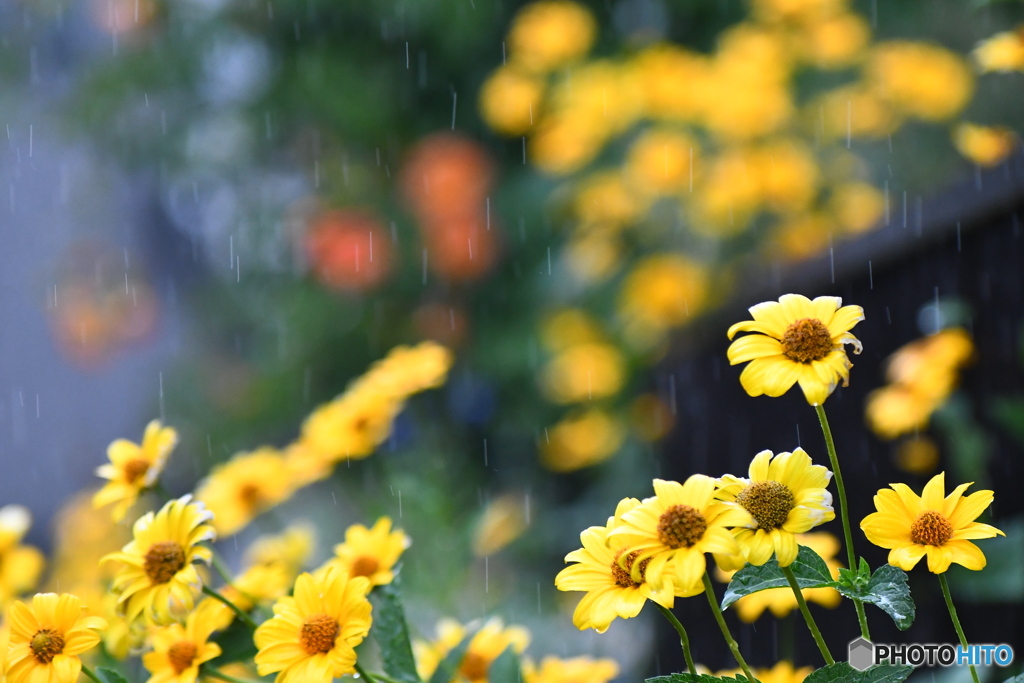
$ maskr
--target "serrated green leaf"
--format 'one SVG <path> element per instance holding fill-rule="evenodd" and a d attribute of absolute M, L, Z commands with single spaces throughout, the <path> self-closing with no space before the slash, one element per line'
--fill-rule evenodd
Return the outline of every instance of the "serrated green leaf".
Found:
<path fill-rule="evenodd" d="M 104 683 L 128 683 L 127 679 L 117 671 L 106 668 L 97 668 L 95 672 L 96 676 Z"/>
<path fill-rule="evenodd" d="M 375 587 L 369 597 L 373 607 L 373 621 L 370 633 L 379 647 L 385 673 L 391 678 L 402 683 L 420 683 L 403 608 L 399 583 L 399 576 L 396 569 L 394 580 L 389 584 Z"/>
<path fill-rule="evenodd" d="M 645 683 L 749 683 L 747 679 L 742 675 L 738 674 L 734 677 L 718 677 L 706 674 L 675 673 L 667 676 L 660 676 L 646 679 Z"/>
<path fill-rule="evenodd" d="M 776 560 L 772 559 L 764 565 L 759 567 L 748 565 L 736 572 L 728 586 L 721 605 L 722 609 L 726 609 L 740 597 L 771 588 L 789 587 L 789 583 L 779 567 Z M 834 587 L 835 583 L 824 560 L 808 547 L 801 546 L 796 560 L 790 566 L 801 589 L 825 587 Z"/>
<path fill-rule="evenodd" d="M 451 683 L 462 662 L 471 640 L 471 636 L 466 638 L 450 651 L 440 663 L 430 678 L 428 683 Z"/>
<path fill-rule="evenodd" d="M 500 656 L 493 661 L 488 670 L 487 679 L 489 683 L 521 683 L 522 679 L 520 669 L 518 656 L 511 648 L 507 648 Z"/>
<path fill-rule="evenodd" d="M 916 610 L 907 581 L 907 575 L 903 570 L 891 565 L 883 565 L 871 577 L 870 581 L 862 588 L 836 584 L 837 590 L 846 597 L 859 600 L 876 605 L 892 618 L 900 630 L 905 630 L 911 626 L 915 617 Z"/>
<path fill-rule="evenodd" d="M 805 679 L 804 683 L 901 683 L 906 680 L 913 671 L 914 667 L 883 664 L 875 665 L 861 672 L 856 670 L 846 662 L 838 662 L 814 671 Z"/>

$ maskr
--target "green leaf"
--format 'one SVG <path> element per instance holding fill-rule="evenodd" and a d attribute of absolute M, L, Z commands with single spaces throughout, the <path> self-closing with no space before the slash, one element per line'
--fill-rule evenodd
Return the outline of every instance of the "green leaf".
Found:
<path fill-rule="evenodd" d="M 870 581 L 863 587 L 853 587 L 841 584 L 836 584 L 837 590 L 846 597 L 859 600 L 876 605 L 891 616 L 900 630 L 906 630 L 913 622 L 916 610 L 907 581 L 907 575 L 903 570 L 891 565 L 883 565 L 871 577 Z"/>
<path fill-rule="evenodd" d="M 784 587 L 789 589 L 789 583 L 779 567 L 776 560 L 773 559 L 761 567 L 748 565 L 736 572 L 729 584 L 721 605 L 722 609 L 726 609 L 741 597 L 767 589 Z M 832 587 L 836 585 L 824 560 L 808 547 L 801 546 L 796 560 L 790 566 L 801 589 L 825 587 Z"/>
<path fill-rule="evenodd" d="M 402 683 L 420 683 L 402 603 L 397 569 L 394 578 L 390 584 L 375 587 L 369 596 L 373 607 L 373 621 L 371 634 L 380 649 L 385 673 L 391 678 Z"/>
<path fill-rule="evenodd" d="M 660 676 L 646 679 L 645 683 L 749 683 L 743 675 L 737 674 L 735 678 L 729 677 L 718 677 L 706 674 L 675 673 L 667 676 Z"/>
<path fill-rule="evenodd" d="M 430 679 L 428 683 L 450 683 L 455 676 L 460 666 L 471 641 L 471 636 L 466 638 L 450 651 L 440 663 Z"/>
<path fill-rule="evenodd" d="M 522 679 L 519 664 L 519 658 L 512 648 L 507 648 L 499 657 L 494 660 L 489 668 L 487 677 L 488 683 L 521 683 Z"/>
<path fill-rule="evenodd" d="M 838 662 L 814 671 L 805 679 L 804 683 L 902 683 L 913 671 L 914 667 L 883 664 L 875 665 L 861 672 L 857 671 L 846 662 Z"/>
<path fill-rule="evenodd" d="M 98 668 L 95 672 L 96 676 L 104 683 L 128 683 L 127 679 L 118 672 L 114 670 L 106 668 Z"/>

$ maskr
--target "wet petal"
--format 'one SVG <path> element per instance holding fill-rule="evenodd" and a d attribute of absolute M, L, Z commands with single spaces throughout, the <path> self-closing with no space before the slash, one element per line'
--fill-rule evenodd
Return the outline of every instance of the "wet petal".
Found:
<path fill-rule="evenodd" d="M 779 355 L 783 353 L 782 345 L 778 340 L 762 334 L 752 334 L 736 339 L 729 347 L 727 351 L 727 357 L 731 365 L 742 363 L 756 358 Z"/>

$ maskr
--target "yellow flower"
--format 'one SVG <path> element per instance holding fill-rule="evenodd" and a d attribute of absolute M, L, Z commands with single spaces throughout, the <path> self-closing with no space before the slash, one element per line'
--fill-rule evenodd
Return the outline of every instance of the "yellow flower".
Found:
<path fill-rule="evenodd" d="M 231 460 L 215 467 L 206 479 L 197 486 L 196 499 L 204 503 L 213 516 L 212 525 L 219 536 L 230 536 L 247 526 L 256 516 L 288 499 L 296 489 L 291 477 L 291 471 L 277 449 L 270 447 L 262 447 L 252 452 L 236 454 Z"/>
<path fill-rule="evenodd" d="M 1019 144 L 1016 134 L 1008 128 L 983 126 L 967 123 L 961 123 L 953 130 L 953 142 L 958 151 L 966 158 L 979 165 L 988 167 L 996 165 L 1012 153 Z"/>
<path fill-rule="evenodd" d="M 561 0 L 547 0 L 526 5 L 516 16 L 508 36 L 509 51 L 513 61 L 535 71 L 548 71 L 562 66 L 586 53 L 594 40 L 597 25 L 588 9 L 578 3 Z"/>
<path fill-rule="evenodd" d="M 974 58 L 982 72 L 1019 70 L 1024 72 L 1024 27 L 1018 27 L 1017 30 L 1001 32 L 994 35 L 978 44 L 973 52 Z"/>
<path fill-rule="evenodd" d="M 846 233 L 855 234 L 863 232 L 876 226 L 884 213 L 885 207 L 885 197 L 880 191 L 867 183 L 847 182 L 835 186 L 829 201 L 829 208 L 837 223 Z"/>
<path fill-rule="evenodd" d="M 940 406 L 942 401 L 901 384 L 894 384 L 872 391 L 866 399 L 865 416 L 868 425 L 880 438 L 890 440 L 903 434 L 915 432 L 926 427 L 933 412 Z"/>
<path fill-rule="evenodd" d="M 757 20 L 768 23 L 786 22 L 805 23 L 815 23 L 844 10 L 849 0 L 755 0 L 752 4 L 752 14 Z"/>
<path fill-rule="evenodd" d="M 33 596 L 30 606 L 21 602 L 13 603 L 8 618 L 10 629 L 10 644 L 7 653 L 7 683 L 76 683 L 81 669 L 79 655 L 100 643 L 99 630 L 106 628 L 106 622 L 99 617 L 83 615 L 83 607 L 78 597 L 68 594 L 44 593 Z"/>
<path fill-rule="evenodd" d="M 443 385 L 454 359 L 451 350 L 433 341 L 425 341 L 413 347 L 399 346 L 392 348 L 385 358 L 375 363 L 363 376 L 356 380 L 346 393 L 357 393 L 364 390 L 377 392 L 398 400 L 403 400 L 414 394 Z"/>
<path fill-rule="evenodd" d="M 610 536 L 626 535 L 631 553 L 635 551 L 631 575 L 635 581 L 644 573 L 644 581 L 657 590 L 662 590 L 670 580 L 677 595 L 688 596 L 703 591 L 702 578 L 706 570 L 705 552 L 715 553 L 716 558 L 737 555 L 740 550 L 730 528 L 754 524 L 750 514 L 742 508 L 715 500 L 716 480 L 703 475 L 692 475 L 683 483 L 655 479 L 653 483 L 656 495 L 621 515 L 621 523 L 609 531 Z"/>
<path fill-rule="evenodd" d="M 364 577 L 349 578 L 346 573 L 330 572 L 320 580 L 307 573 L 298 576 L 293 597 L 282 597 L 274 606 L 274 617 L 259 625 L 253 637 L 259 651 L 254 659 L 261 677 L 279 671 L 275 681 L 282 683 L 294 681 L 327 683 L 333 679 L 355 672 L 356 656 L 354 648 L 362 642 L 370 630 L 372 608 L 366 597 L 370 582 Z"/>
<path fill-rule="evenodd" d="M 542 463 L 549 469 L 558 472 L 568 472 L 597 464 L 612 456 L 620 446 L 625 436 L 623 427 L 618 419 L 601 409 L 593 408 L 565 418 L 551 428 L 546 429 L 540 445 Z"/>
<path fill-rule="evenodd" d="M 303 422 L 299 444 L 310 453 L 323 460 L 334 461 L 346 459 L 359 459 L 369 456 L 389 435 L 395 418 L 402 408 L 402 402 L 395 397 L 369 387 L 361 387 L 357 390 L 350 391 L 319 407 Z"/>
<path fill-rule="evenodd" d="M 522 654 L 529 642 L 530 636 L 526 629 L 516 626 L 505 627 L 499 618 L 491 618 L 479 628 L 470 640 L 461 664 L 452 683 L 486 683 L 490 666 L 505 650 L 511 648 L 516 654 Z M 438 639 L 432 644 L 418 642 L 414 643 L 418 671 L 424 680 L 429 679 L 448 652 L 465 639 L 468 629 L 452 620 L 442 620 L 438 625 Z"/>
<path fill-rule="evenodd" d="M 494 130 L 508 136 L 519 136 L 529 131 L 540 117 L 545 85 L 540 78 L 513 65 L 501 66 L 491 74 L 481 87 L 479 106 L 484 121 Z"/>
<path fill-rule="evenodd" d="M 845 67 L 856 61 L 870 41 L 871 35 L 868 25 L 861 17 L 850 13 L 841 13 L 811 24 L 803 28 L 795 42 L 803 60 L 821 69 L 832 69 Z"/>
<path fill-rule="evenodd" d="M 541 661 L 539 669 L 529 658 L 523 661 L 523 679 L 525 683 L 578 683 L 584 681 L 588 683 L 606 683 L 617 676 L 619 672 L 619 665 L 612 659 L 595 659 L 584 656 L 567 659 L 563 659 L 552 656 L 547 656 Z"/>
<path fill-rule="evenodd" d="M 113 441 L 106 451 L 111 462 L 96 469 L 97 475 L 110 481 L 94 495 L 93 504 L 97 508 L 116 503 L 113 512 L 114 521 L 122 521 L 142 490 L 154 486 L 170 454 L 178 442 L 177 432 L 172 427 L 163 427 L 159 420 L 153 420 L 146 426 L 141 445 L 122 439 Z"/>
<path fill-rule="evenodd" d="M 872 50 L 865 67 L 865 77 L 870 87 L 894 106 L 909 115 L 928 121 L 943 121 L 955 115 L 968 103 L 973 91 L 973 78 L 968 67 L 961 57 L 939 46 L 903 41 L 893 41 L 879 44 Z"/>
<path fill-rule="evenodd" d="M 807 666 L 795 669 L 789 661 L 781 661 L 770 669 L 757 668 L 752 671 L 756 679 L 762 683 L 801 683 L 813 672 L 813 667 Z M 714 677 L 734 677 L 743 672 L 737 669 L 714 672 Z"/>
<path fill-rule="evenodd" d="M 851 364 L 843 348 L 843 344 L 853 344 L 855 353 L 861 353 L 861 343 L 848 331 L 858 322 L 865 318 L 861 306 L 843 306 L 839 297 L 817 297 L 812 301 L 801 295 L 785 294 L 776 302 L 764 302 L 748 309 L 754 320 L 737 323 L 730 327 L 727 334 L 731 340 L 738 332 L 755 332 L 735 340 L 728 349 L 728 358 L 731 365 L 751 361 L 741 374 L 740 382 L 749 395 L 781 396 L 795 384 L 799 384 L 810 405 L 821 405 L 835 389 L 840 379 L 847 386 Z"/>
<path fill-rule="evenodd" d="M 861 522 L 861 528 L 871 543 L 890 550 L 888 562 L 908 572 L 927 554 L 929 572 L 944 573 L 953 562 L 972 570 L 980 570 L 986 566 L 986 558 L 979 548 L 970 541 L 1005 534 L 995 527 L 974 521 L 993 501 L 993 492 L 989 490 L 978 491 L 968 496 L 962 494 L 972 483 L 961 484 L 945 497 L 944 471 L 934 476 L 925 486 L 921 496 L 917 496 L 907 485 L 901 483 L 891 484 L 891 489 L 881 489 L 873 499 L 877 512 L 870 514 Z"/>
<path fill-rule="evenodd" d="M 366 577 L 370 583 L 370 587 L 388 584 L 395 578 L 392 570 L 404 551 L 411 545 L 411 539 L 400 529 L 392 530 L 392 520 L 386 516 L 378 519 L 372 528 L 357 524 L 349 526 L 345 533 L 345 542 L 334 547 L 335 556 L 313 574 L 321 577 L 325 572 L 333 570 L 345 573 L 352 577 Z"/>
<path fill-rule="evenodd" d="M 563 591 L 586 591 L 573 614 L 573 622 L 580 631 L 592 628 L 599 633 L 604 633 L 616 617 L 631 618 L 637 616 L 648 599 L 670 609 L 674 603 L 674 586 L 672 577 L 667 577 L 661 590 L 656 590 L 644 580 L 649 560 L 642 560 L 636 564 L 640 551 L 632 549 L 628 539 L 609 535 L 611 531 L 620 525 L 622 515 L 640 506 L 639 500 L 627 498 L 620 501 L 613 517 L 609 518 L 606 527 L 594 526 L 582 532 L 580 536 L 583 547 L 568 554 L 564 561 L 575 563 L 559 572 L 555 580 L 555 587 Z M 703 590 L 703 584 L 698 584 L 696 593 Z M 635 566 L 638 576 L 632 576 Z"/>
<path fill-rule="evenodd" d="M 476 526 L 473 537 L 473 553 L 479 557 L 487 557 L 497 552 L 521 536 L 528 526 L 528 521 L 524 513 L 524 495 L 511 493 L 502 495 L 488 504 Z"/>
<path fill-rule="evenodd" d="M 930 474 L 935 470 L 939 462 L 939 449 L 933 440 L 923 435 L 916 435 L 915 437 L 905 440 L 898 445 L 894 457 L 894 463 L 900 470 L 920 475 Z"/>
<path fill-rule="evenodd" d="M 561 309 L 546 317 L 541 326 L 541 339 L 545 346 L 553 352 L 560 352 L 577 345 L 604 340 L 604 336 L 596 319 L 589 313 L 581 309 Z"/>
<path fill-rule="evenodd" d="M 148 622 L 163 625 L 181 619 L 193 609 L 202 587 L 202 580 L 194 565 L 198 561 L 209 563 L 213 553 L 198 543 L 216 538 L 214 530 L 208 523 L 211 515 L 200 502 L 191 502 L 191 496 L 187 495 L 167 502 L 157 513 L 149 512 L 137 520 L 133 527 L 133 540 L 120 551 L 106 556 L 103 561 L 116 561 L 124 564 L 114 577 L 112 589 L 118 596 L 119 607 L 131 621 L 142 615 Z"/>
<path fill-rule="evenodd" d="M 607 171 L 590 175 L 581 182 L 577 190 L 573 203 L 574 214 L 580 223 L 586 226 L 611 226 L 617 228 L 629 224 L 647 207 L 646 199 L 639 196 L 624 180 L 620 173 Z"/>
<path fill-rule="evenodd" d="M 7 505 L 0 509 L 0 610 L 4 609 L 10 600 L 36 587 L 45 562 L 43 554 L 34 547 L 21 545 L 21 540 L 31 525 L 31 515 L 27 508 L 19 505 Z"/>
<path fill-rule="evenodd" d="M 215 629 L 214 625 L 203 612 L 195 611 L 188 616 L 185 625 L 173 624 L 167 627 L 154 629 L 149 638 L 154 650 L 147 653 L 142 657 L 143 666 L 152 674 L 146 683 L 194 683 L 198 677 L 200 665 L 220 655 L 221 651 L 220 645 L 207 641 Z"/>
<path fill-rule="evenodd" d="M 796 599 L 791 589 L 787 587 L 769 589 L 746 595 L 735 602 L 733 606 L 742 621 L 749 623 L 755 622 L 766 610 L 770 610 L 775 617 L 781 619 L 798 607 Z M 836 537 L 826 532 L 815 532 L 798 535 L 798 544 L 808 546 L 824 559 L 834 580 L 838 578 L 838 570 L 842 565 L 833 558 L 839 550 L 841 545 Z M 843 597 L 833 588 L 802 589 L 805 600 L 819 604 L 831 609 L 839 606 Z M 715 576 L 721 581 L 728 582 L 736 571 L 725 571 L 718 569 Z"/>
<path fill-rule="evenodd" d="M 820 213 L 802 213 L 787 217 L 774 226 L 774 234 L 769 240 L 769 248 L 789 260 L 801 260 L 816 254 L 829 245 L 833 229 L 833 222 Z"/>
<path fill-rule="evenodd" d="M 618 306 L 620 315 L 651 333 L 660 333 L 671 327 L 679 326 L 703 310 L 709 293 L 708 273 L 699 263 L 679 254 L 665 253 L 648 257 L 639 262 L 624 282 Z"/>
<path fill-rule="evenodd" d="M 640 83 L 645 109 L 651 117 L 681 121 L 693 121 L 703 112 L 710 87 L 709 68 L 710 60 L 705 57 L 689 52 L 670 44 L 657 44 L 640 51 L 633 59 L 634 78 Z M 686 83 L 687 87 L 680 87 L 680 83 Z"/>
<path fill-rule="evenodd" d="M 831 494 L 826 488 L 833 474 L 825 467 L 812 464 L 810 456 L 798 446 L 792 453 L 781 453 L 775 456 L 768 450 L 757 453 L 749 467 L 749 479 L 726 475 L 721 478 L 716 497 L 723 501 L 734 503 L 748 511 L 754 520 L 752 527 L 733 531 L 742 553 L 736 564 L 728 568 L 739 569 L 746 562 L 758 566 L 764 565 L 775 555 L 781 567 L 789 566 L 796 559 L 799 548 L 796 535 L 835 518 Z"/>
<path fill-rule="evenodd" d="M 246 564 L 252 566 L 283 566 L 292 576 L 292 581 L 297 576 L 308 559 L 314 547 L 314 530 L 306 525 L 298 524 L 289 527 L 279 534 L 260 536 L 247 549 L 244 556 Z"/>
<path fill-rule="evenodd" d="M 582 402 L 614 396 L 622 387 L 625 377 L 626 368 L 621 352 L 614 346 L 602 343 L 586 343 L 565 350 L 552 359 L 544 369 L 541 379 L 545 396 L 555 403 L 561 404 Z"/>
<path fill-rule="evenodd" d="M 895 131 L 901 123 L 901 118 L 887 101 L 876 92 L 860 83 L 842 87 L 825 93 L 813 101 L 806 109 L 805 117 L 809 123 L 820 125 L 824 136 L 832 140 L 844 140 L 848 135 L 852 138 L 881 138 Z"/>
<path fill-rule="evenodd" d="M 636 189 L 640 192 L 667 195 L 686 190 L 690 184 L 695 155 L 699 154 L 699 148 L 696 141 L 679 132 L 668 129 L 652 129 L 644 132 L 635 140 L 628 153 L 626 161 L 626 171 Z"/>

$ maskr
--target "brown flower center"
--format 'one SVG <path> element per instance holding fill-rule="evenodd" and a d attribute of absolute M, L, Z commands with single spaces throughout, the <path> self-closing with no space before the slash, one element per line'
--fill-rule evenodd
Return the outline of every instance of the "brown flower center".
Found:
<path fill-rule="evenodd" d="M 640 586 L 645 576 L 646 568 L 652 558 L 648 558 L 641 561 L 639 567 L 641 582 L 634 581 L 632 577 L 632 570 L 636 559 L 639 555 L 639 551 L 635 551 L 631 552 L 623 558 L 626 549 L 621 549 L 617 553 L 611 565 L 612 576 L 616 584 L 621 587 L 627 588 Z"/>
<path fill-rule="evenodd" d="M 671 505 L 661 516 L 657 528 L 658 537 L 661 542 L 673 549 L 692 546 L 701 540 L 707 528 L 707 524 L 703 515 L 696 509 L 689 505 Z"/>
<path fill-rule="evenodd" d="M 910 534 L 912 542 L 919 545 L 941 546 L 949 540 L 953 534 L 953 526 L 947 518 L 935 511 L 925 511 L 912 523 Z"/>
<path fill-rule="evenodd" d="M 785 522 L 790 512 L 795 506 L 795 499 L 789 488 L 779 482 L 771 481 L 760 481 L 745 487 L 736 497 L 736 502 L 749 512 L 761 529 L 769 530 L 781 527 Z"/>
<path fill-rule="evenodd" d="M 262 505 L 264 498 L 262 490 L 258 485 L 251 483 L 246 483 L 240 489 L 238 494 L 239 498 L 243 505 L 252 510 L 259 508 Z"/>
<path fill-rule="evenodd" d="M 793 361 L 807 363 L 825 358 L 833 349 L 835 345 L 827 328 L 821 321 L 815 318 L 805 318 L 793 322 L 786 330 L 781 340 L 784 355 Z"/>
<path fill-rule="evenodd" d="M 299 639 L 300 644 L 307 654 L 312 655 L 329 652 L 334 646 L 334 642 L 339 632 L 339 623 L 332 617 L 325 614 L 317 614 L 307 618 L 302 626 Z"/>
<path fill-rule="evenodd" d="M 355 577 L 360 576 L 365 577 L 369 577 L 376 573 L 380 567 L 379 561 L 375 558 L 367 556 L 361 556 L 352 563 L 351 570 L 351 576 Z"/>
<path fill-rule="evenodd" d="M 135 458 L 124 464 L 124 473 L 125 479 L 128 484 L 133 484 L 147 473 L 150 467 L 150 462 L 142 458 Z"/>
<path fill-rule="evenodd" d="M 476 681 L 486 679 L 489 667 L 489 662 L 480 654 L 473 652 L 467 652 L 460 666 L 460 672 L 463 676 L 471 681 Z"/>
<path fill-rule="evenodd" d="M 52 629 L 40 629 L 33 637 L 30 644 L 30 648 L 36 660 L 41 664 L 48 664 L 53 660 L 55 656 L 62 653 L 65 643 L 64 637 L 59 631 Z"/>
<path fill-rule="evenodd" d="M 189 641 L 179 641 L 171 645 L 168 651 L 168 659 L 176 674 L 180 674 L 189 668 L 193 662 L 197 653 L 197 648 L 195 644 Z"/>
<path fill-rule="evenodd" d="M 186 564 L 186 555 L 182 546 L 175 541 L 162 541 L 152 545 L 144 558 L 144 571 L 154 584 L 161 584 L 169 582 Z"/>

